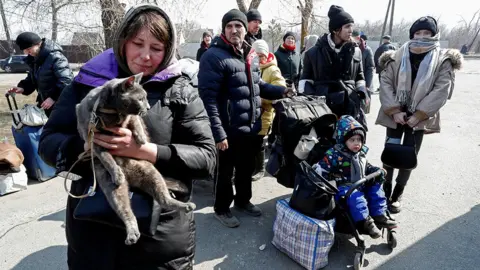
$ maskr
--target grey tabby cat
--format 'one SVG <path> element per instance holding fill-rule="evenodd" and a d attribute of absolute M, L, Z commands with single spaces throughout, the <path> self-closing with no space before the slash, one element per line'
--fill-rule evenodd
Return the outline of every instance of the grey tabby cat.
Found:
<path fill-rule="evenodd" d="M 140 189 L 151 195 L 162 207 L 171 210 L 177 210 L 192 211 L 196 205 L 190 202 L 185 203 L 172 198 L 168 189 L 186 190 L 186 187 L 180 185 L 179 181 L 174 182 L 168 181 L 169 187 L 165 180 L 151 162 L 124 157 L 112 156 L 106 148 L 93 144 L 92 154 L 99 160 L 95 164 L 96 178 L 110 205 L 124 223 L 127 231 L 127 236 L 125 243 L 129 245 L 136 243 L 140 236 L 137 222 L 131 207 L 129 193 L 129 185 Z M 147 99 L 147 93 L 139 83 L 143 74 L 139 74 L 125 79 L 114 79 L 107 82 L 103 85 L 92 90 L 76 107 L 76 112 L 78 124 L 78 130 L 84 142 L 89 142 L 89 131 L 92 127 L 95 132 L 102 131 L 102 127 L 121 127 L 131 129 L 134 140 L 140 145 L 147 143 L 149 140 L 144 123 L 141 116 L 145 115 L 149 107 Z M 92 110 L 96 116 L 96 125 L 90 125 Z"/>

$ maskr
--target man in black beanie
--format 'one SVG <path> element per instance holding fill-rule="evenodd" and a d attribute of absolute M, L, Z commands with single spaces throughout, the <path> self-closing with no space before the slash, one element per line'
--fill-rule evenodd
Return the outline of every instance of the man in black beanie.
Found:
<path fill-rule="evenodd" d="M 230 204 L 234 201 L 235 208 L 251 216 L 260 216 L 263 212 L 250 202 L 252 195 L 252 177 L 255 167 L 255 157 L 262 145 L 263 141 L 258 135 L 261 129 L 261 98 L 272 100 L 279 99 L 291 93 L 292 89 L 268 84 L 262 81 L 260 76 L 259 63 L 254 61 L 256 55 L 244 41 L 247 27 L 247 18 L 245 14 L 236 9 L 232 9 L 222 18 L 222 34 L 214 39 L 210 47 L 201 58 L 198 76 L 198 84 L 199 92 L 211 122 L 211 127 L 218 151 L 218 168 L 215 183 L 215 201 L 214 205 L 215 217 L 224 225 L 231 228 L 238 227 L 241 222 L 230 212 Z M 235 168 L 235 196 L 233 191 L 232 179 Z"/>
<path fill-rule="evenodd" d="M 53 108 L 54 103 L 59 97 L 61 92 L 66 85 L 70 84 L 73 78 L 73 74 L 70 69 L 68 61 L 64 55 L 61 47 L 54 42 L 46 38 L 42 39 L 36 34 L 31 32 L 24 32 L 19 35 L 16 40 L 17 45 L 27 56 L 23 61 L 31 68 L 26 78 L 18 83 L 18 85 L 8 90 L 9 93 L 20 93 L 24 95 L 31 95 L 36 89 L 38 92 L 37 100 L 37 105 L 45 110 L 46 115 L 49 116 Z"/>
<path fill-rule="evenodd" d="M 262 31 L 260 27 L 262 23 L 262 19 L 261 15 L 259 11 L 255 9 L 250 9 L 247 14 L 248 27 L 248 31 L 247 35 L 245 39 L 247 43 L 251 46 L 256 40 L 261 39 L 262 39 Z"/>
<path fill-rule="evenodd" d="M 328 13 L 329 21 L 329 33 L 324 34 L 318 41 L 317 44 L 305 53 L 303 70 L 299 84 L 299 91 L 309 95 L 313 95 L 326 96 L 328 107 L 339 117 L 343 115 L 351 115 L 367 129 L 365 115 L 361 107 L 362 101 L 368 97 L 363 70 L 362 59 L 362 53 L 358 45 L 352 38 L 354 19 L 340 6 L 332 5 Z M 370 103 L 366 99 L 365 103 Z"/>

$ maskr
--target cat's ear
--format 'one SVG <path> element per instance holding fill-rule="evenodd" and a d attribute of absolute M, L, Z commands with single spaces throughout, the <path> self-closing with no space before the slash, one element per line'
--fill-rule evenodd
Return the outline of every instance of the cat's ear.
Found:
<path fill-rule="evenodd" d="M 140 84 L 141 80 L 143 76 L 143 72 L 139 73 L 135 75 L 134 74 L 135 82 L 136 82 Z"/>
<path fill-rule="evenodd" d="M 133 76 L 131 76 L 126 79 L 125 80 L 123 84 L 125 89 L 131 88 L 134 84 L 135 80 L 135 77 Z"/>

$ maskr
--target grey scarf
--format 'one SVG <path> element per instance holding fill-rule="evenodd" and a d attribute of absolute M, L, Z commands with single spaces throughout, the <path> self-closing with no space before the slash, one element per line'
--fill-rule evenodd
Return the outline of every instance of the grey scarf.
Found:
<path fill-rule="evenodd" d="M 413 39 L 406 43 L 399 49 L 403 51 L 398 77 L 396 100 L 402 105 L 407 107 L 410 112 L 414 113 L 419 102 L 427 95 L 431 88 L 434 81 L 434 73 L 439 61 L 440 49 L 440 45 L 439 41 L 440 37 L 440 32 L 436 36 L 429 38 L 418 39 Z M 410 53 L 419 54 L 429 52 L 422 61 L 419 68 L 416 78 L 412 87 L 412 73 L 410 59 Z"/>

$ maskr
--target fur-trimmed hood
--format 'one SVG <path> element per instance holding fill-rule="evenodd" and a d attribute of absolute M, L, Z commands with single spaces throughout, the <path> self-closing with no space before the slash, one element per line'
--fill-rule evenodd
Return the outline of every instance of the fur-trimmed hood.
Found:
<path fill-rule="evenodd" d="M 455 70 L 459 70 L 462 68 L 464 60 L 463 56 L 458 49 L 442 49 L 440 53 L 440 59 L 441 59 L 440 63 L 443 63 L 446 59 L 450 60 L 453 69 Z M 391 50 L 384 52 L 379 58 L 379 65 L 382 70 L 385 69 L 386 65 L 391 61 L 395 61 L 398 57 L 399 59 L 401 52 L 402 54 L 402 49 L 396 50 L 398 51 Z"/>

